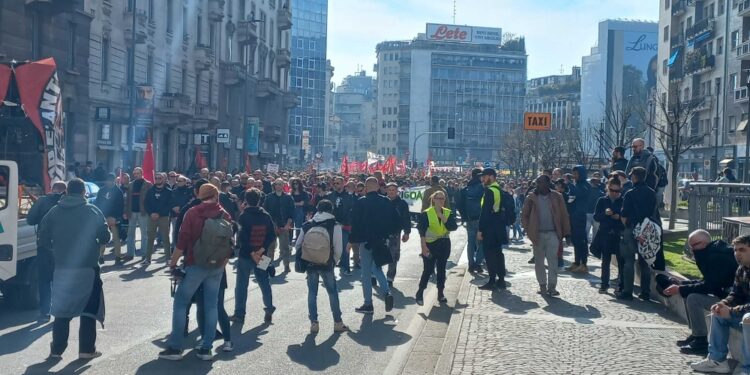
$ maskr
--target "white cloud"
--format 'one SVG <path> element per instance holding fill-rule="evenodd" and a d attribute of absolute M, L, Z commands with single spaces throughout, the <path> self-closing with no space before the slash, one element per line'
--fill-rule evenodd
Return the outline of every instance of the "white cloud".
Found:
<path fill-rule="evenodd" d="M 527 52 L 529 56 L 529 77 L 558 74 L 562 65 L 566 73 L 572 65 L 580 65 L 581 57 L 588 54 L 590 49 L 596 42 L 598 22 L 608 18 L 621 18 L 657 20 L 659 2 L 651 0 L 457 0 L 457 24 L 475 25 L 502 28 L 504 33 L 511 33 L 525 36 Z M 380 42 L 388 40 L 410 40 L 423 31 L 427 22 L 452 22 L 453 6 L 451 0 L 329 0 L 328 37 L 328 56 L 335 68 L 334 82 L 340 82 L 344 76 L 355 73 L 358 67 L 372 73 L 372 67 L 375 62 L 375 46 Z"/>

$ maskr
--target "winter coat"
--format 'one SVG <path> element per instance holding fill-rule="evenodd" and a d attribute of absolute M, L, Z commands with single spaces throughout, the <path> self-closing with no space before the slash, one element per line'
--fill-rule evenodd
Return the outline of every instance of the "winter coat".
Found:
<path fill-rule="evenodd" d="M 351 243 L 362 243 L 382 241 L 386 239 L 391 235 L 398 233 L 401 229 L 399 214 L 387 198 L 382 196 L 377 192 L 368 192 L 365 197 L 360 197 L 355 203 L 352 210 L 352 229 L 349 239 Z"/>
<path fill-rule="evenodd" d="M 553 219 L 556 234 L 559 239 L 569 236 L 571 231 L 569 217 L 563 196 L 557 191 L 551 190 L 549 193 L 549 200 L 551 209 L 551 213 L 540 213 L 538 209 L 538 194 L 535 192 L 531 192 L 524 201 L 521 217 L 522 225 L 526 230 L 527 235 L 532 244 L 537 243 L 539 238 L 539 216 L 543 214 L 551 214 Z"/>
<path fill-rule="evenodd" d="M 94 204 L 101 210 L 105 217 L 111 217 L 117 220 L 121 219 L 124 211 L 124 200 L 122 190 L 118 187 L 113 185 L 112 187 L 103 186 L 98 192 Z"/>
<path fill-rule="evenodd" d="M 177 248 L 183 250 L 185 255 L 185 262 L 186 266 L 190 266 L 194 264 L 193 247 L 202 234 L 203 226 L 206 219 L 210 218 L 214 218 L 222 215 L 224 219 L 231 222 L 231 216 L 222 208 L 218 202 L 202 202 L 202 203 L 187 210 L 180 227 L 177 244 Z"/>
<path fill-rule="evenodd" d="M 721 240 L 717 240 L 710 243 L 705 249 L 693 252 L 696 264 L 703 276 L 703 280 L 685 281 L 680 284 L 679 290 L 682 297 L 686 298 L 690 293 L 711 294 L 719 298 L 725 298 L 732 286 L 734 281 L 734 277 L 738 266 L 732 246 Z"/>
<path fill-rule="evenodd" d="M 247 259 L 251 258 L 251 253 L 256 251 L 261 248 L 266 249 L 266 253 L 276 238 L 275 229 L 274 224 L 269 214 L 260 207 L 247 207 L 239 217 L 238 222 L 239 227 L 238 242 L 240 246 L 239 257 Z"/>

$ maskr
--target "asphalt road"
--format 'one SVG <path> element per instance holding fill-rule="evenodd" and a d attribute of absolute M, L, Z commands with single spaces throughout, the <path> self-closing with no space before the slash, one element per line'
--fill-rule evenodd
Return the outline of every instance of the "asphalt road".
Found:
<path fill-rule="evenodd" d="M 235 349 L 230 353 L 219 353 L 213 362 L 198 361 L 192 350 L 186 350 L 182 362 L 159 360 L 156 356 L 163 347 L 171 326 L 172 303 L 169 280 L 160 249 L 153 264 L 145 269 L 135 262 L 114 268 L 112 254 L 106 255 L 107 263 L 102 267 L 107 316 L 104 328 L 97 331 L 97 348 L 104 356 L 92 361 L 77 360 L 77 319 L 72 322 L 68 348 L 60 361 L 47 361 L 51 339 L 51 323 L 37 324 L 35 311 L 0 310 L 0 374 L 86 373 L 91 374 L 155 374 L 178 373 L 182 374 L 233 373 L 281 373 L 298 374 L 324 371 L 331 374 L 380 374 L 400 368 L 416 338 L 414 334 L 435 301 L 434 284 L 427 290 L 425 307 L 418 307 L 413 299 L 422 267 L 416 230 L 407 244 L 402 245 L 402 254 L 394 289 L 395 309 L 386 315 L 382 298 L 375 293 L 375 315 L 364 315 L 353 312 L 363 302 L 358 272 L 338 280 L 343 319 L 352 332 L 334 335 L 327 295 L 321 285 L 318 297 L 318 310 L 321 332 L 310 336 L 307 312 L 307 288 L 304 274 L 292 273 L 275 277 L 272 286 L 276 310 L 272 324 L 264 324 L 260 290 L 252 280 L 250 284 L 246 321 L 243 326 L 233 325 L 232 332 Z M 450 266 L 456 263 L 465 246 L 466 231 L 461 228 L 452 234 L 453 248 Z M 226 292 L 225 305 L 230 316 L 234 310 L 234 285 L 235 273 L 231 263 L 227 267 L 230 286 Z M 191 348 L 198 344 L 195 320 L 193 312 L 186 348 Z"/>

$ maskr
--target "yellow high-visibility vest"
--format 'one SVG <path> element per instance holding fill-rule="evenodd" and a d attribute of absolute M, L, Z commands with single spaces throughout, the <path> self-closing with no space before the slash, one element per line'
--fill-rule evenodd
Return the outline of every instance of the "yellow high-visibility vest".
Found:
<path fill-rule="evenodd" d="M 501 198 L 501 194 L 499 185 L 496 181 L 488 186 L 489 189 L 493 192 L 494 200 L 493 208 L 493 212 L 498 213 L 500 210 Z M 480 201 L 481 206 L 485 205 L 484 204 L 484 195 Z"/>
<path fill-rule="evenodd" d="M 428 222 L 428 226 L 425 237 L 426 242 L 431 243 L 436 241 L 439 239 L 448 237 L 448 232 L 449 232 L 444 223 L 442 223 L 438 217 L 434 206 L 432 206 L 423 212 L 427 213 Z M 449 217 L 451 213 L 451 209 L 443 208 L 443 214 L 446 221 Z"/>

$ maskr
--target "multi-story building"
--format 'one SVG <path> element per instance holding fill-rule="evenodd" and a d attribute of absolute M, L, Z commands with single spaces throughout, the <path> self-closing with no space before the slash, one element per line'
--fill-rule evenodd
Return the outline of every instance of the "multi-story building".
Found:
<path fill-rule="evenodd" d="M 648 100 L 657 84 L 656 79 L 656 71 L 658 24 L 653 22 L 622 20 L 606 20 L 599 23 L 597 45 L 591 49 L 591 54 L 582 58 L 580 119 L 581 138 L 590 141 L 586 149 L 588 153 L 606 157 L 613 146 L 599 140 L 617 138 L 612 136 L 613 128 L 630 128 L 631 135 L 645 134 L 646 126 L 642 117 L 636 114 L 639 108 L 647 107 Z M 628 124 L 613 124 L 611 120 L 607 121 L 607 114 L 620 113 L 625 107 L 635 115 L 628 118 Z"/>
<path fill-rule="evenodd" d="M 685 159 L 679 167 L 681 173 L 697 172 L 706 179 L 716 179 L 717 169 L 728 166 L 740 168 L 740 176 L 744 175 L 745 135 L 744 131 L 747 127 L 747 71 L 750 67 L 750 43 L 748 39 L 750 16 L 750 1 L 728 0 L 705 1 L 661 0 L 660 5 L 659 27 L 660 31 L 658 80 L 664 83 L 657 86 L 658 95 L 664 101 L 672 101 L 678 98 L 689 107 L 692 114 L 690 125 L 685 134 L 696 145 L 681 156 Z M 656 118 L 663 123 L 664 115 L 657 110 Z M 732 162 L 738 158 L 738 165 Z"/>
<path fill-rule="evenodd" d="M 401 49 L 409 44 L 409 42 L 385 42 L 378 44 L 376 48 L 377 62 L 374 68 L 378 75 L 377 98 L 377 121 L 376 125 L 374 151 L 382 155 L 398 155 L 404 156 L 404 151 L 409 149 L 408 143 L 409 129 L 408 123 L 403 124 L 403 129 L 399 129 L 399 95 L 400 57 Z M 401 131 L 402 143 L 399 147 L 399 131 Z"/>
<path fill-rule="evenodd" d="M 372 131 L 376 117 L 375 113 L 376 105 L 376 97 L 374 91 L 376 82 L 371 76 L 367 76 L 364 70 L 354 75 L 346 76 L 341 85 L 337 87 L 334 97 L 334 115 L 340 122 L 340 128 L 339 137 L 336 141 L 339 153 L 348 155 L 348 158 L 363 160 L 366 156 L 367 151 L 371 149 L 375 137 Z"/>
<path fill-rule="evenodd" d="M 54 1 L 0 1 L 0 61 L 33 61 L 51 57 L 56 61 L 58 78 L 61 92 L 65 135 L 66 163 L 71 164 L 77 162 L 84 163 L 89 160 L 94 160 L 95 147 L 89 141 L 95 132 L 86 115 L 89 110 L 89 33 L 92 15 L 81 1 L 66 0 Z M 21 137 L 15 138 L 10 137 L 2 142 L 16 140 L 21 143 Z"/>
<path fill-rule="evenodd" d="M 340 128 L 336 127 L 337 123 L 334 120 L 334 99 L 335 85 L 332 81 L 334 74 L 334 68 L 332 65 L 330 60 L 326 60 L 326 81 L 327 87 L 325 95 L 325 109 L 324 142 L 323 161 L 333 162 L 339 158 L 338 151 L 338 141 L 340 134 Z"/>
<path fill-rule="evenodd" d="M 324 126 L 326 121 L 325 112 L 325 94 L 328 87 L 326 80 L 327 19 L 328 9 L 328 0 L 291 0 L 293 12 L 293 21 L 291 41 L 291 86 L 299 91 L 301 101 L 299 106 L 291 111 L 288 121 L 288 145 L 294 152 L 290 152 L 290 159 L 300 164 L 318 154 L 322 155 L 325 135 Z M 309 132 L 309 146 L 307 151 L 302 149 L 302 139 L 305 131 Z"/>
<path fill-rule="evenodd" d="M 578 129 L 580 125 L 580 95 L 581 73 L 580 67 L 574 66 L 570 75 L 554 75 L 530 79 L 527 83 L 526 102 L 526 112 L 538 112 L 551 113 L 552 117 L 552 127 L 555 129 Z"/>
<path fill-rule="evenodd" d="M 427 32 L 408 42 L 383 42 L 378 45 L 378 80 L 382 81 L 397 74 L 397 78 L 390 78 L 390 83 L 379 83 L 379 98 L 390 92 L 393 87 L 398 87 L 397 124 L 395 128 L 397 157 L 407 157 L 420 163 L 428 159 L 444 164 L 472 161 L 495 161 L 499 159 L 501 139 L 510 132 L 518 129 L 523 120 L 527 66 L 524 38 L 511 39 L 501 43 L 501 30 L 497 28 L 435 24 L 427 24 Z M 388 117 L 388 105 L 378 103 L 378 116 Z M 386 68 L 392 69 L 394 60 L 398 62 L 398 70 L 385 73 Z M 448 139 L 448 128 L 455 129 L 455 139 Z M 378 117 L 377 123 L 382 127 L 382 117 Z"/>

